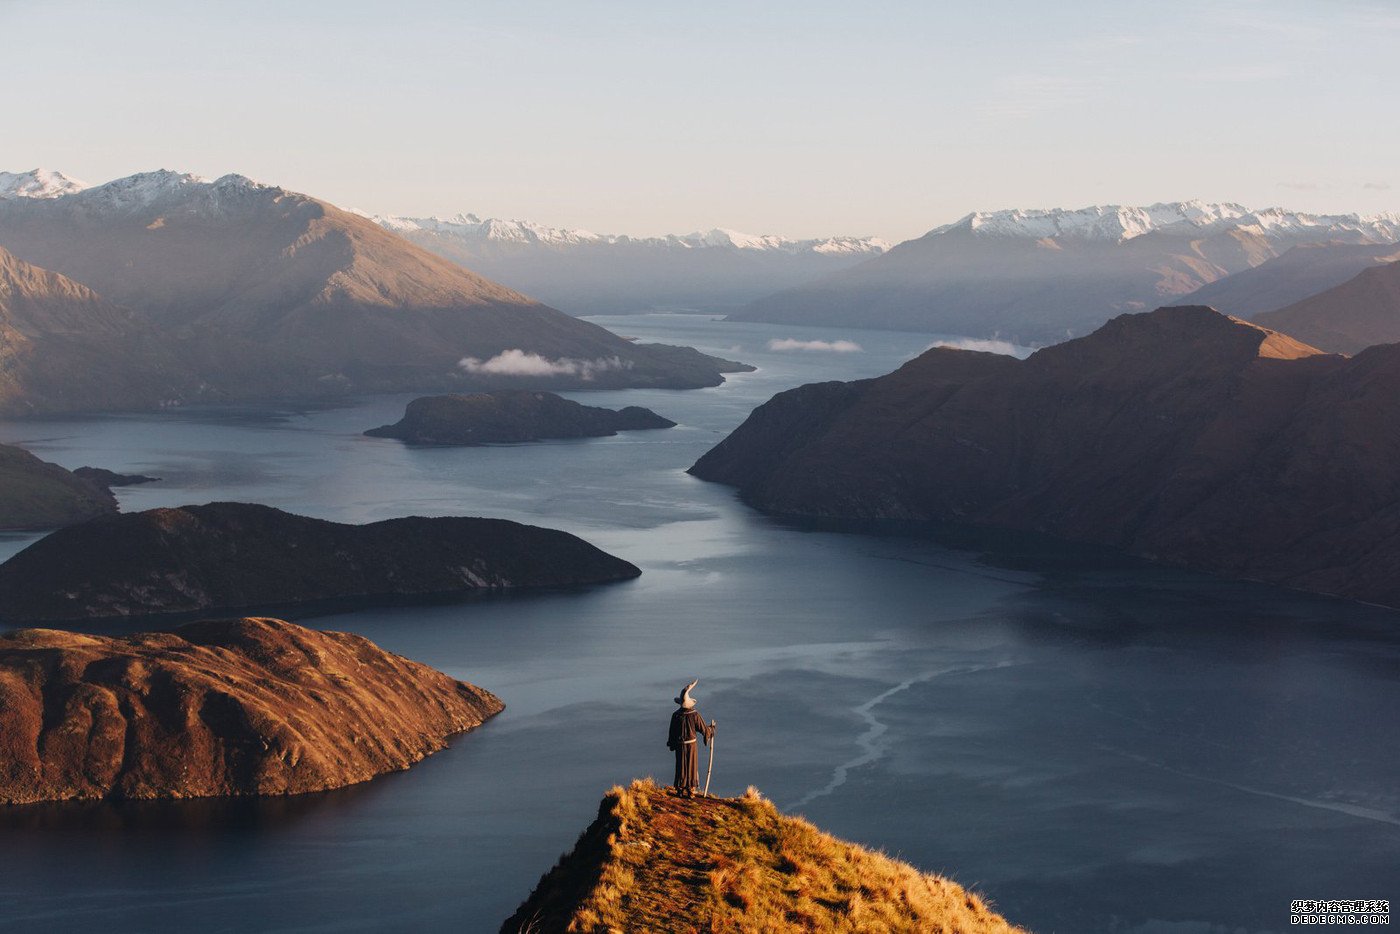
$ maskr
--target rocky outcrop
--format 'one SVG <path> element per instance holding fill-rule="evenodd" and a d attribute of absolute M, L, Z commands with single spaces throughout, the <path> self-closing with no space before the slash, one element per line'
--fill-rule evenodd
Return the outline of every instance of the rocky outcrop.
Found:
<path fill-rule="evenodd" d="M 400 770 L 445 747 L 450 736 L 475 727 L 504 708 L 491 693 L 384 650 L 358 635 L 310 630 L 281 620 L 252 618 L 198 622 L 172 630 L 109 638 L 36 628 L 0 636 L 0 804 L 76 799 L 132 799 L 301 794 L 363 782 L 385 772 Z"/>
<path fill-rule="evenodd" d="M 1195 306 L 1119 317 L 1088 337 L 1043 349 L 1025 360 L 945 348 L 932 349 L 888 376 L 860 383 L 809 386 L 778 395 L 690 469 L 698 477 L 736 485 L 748 502 L 767 511 L 787 515 L 949 521 L 1041 532 L 1071 540 L 1104 544 L 1153 560 L 1400 607 L 1400 350 L 1400 345 L 1375 346 L 1352 358 L 1324 354 L 1283 335 Z"/>
<path fill-rule="evenodd" d="M 235 503 L 217 503 L 108 516 L 55 532 L 0 565 L 0 618 L 13 624 L 118 617 L 296 610 L 305 616 L 326 605 L 455 597 L 502 590 L 591 584 L 635 578 L 641 571 L 568 533 L 495 519 L 407 517 L 358 526 L 294 515 L 266 506 Z"/>
<path fill-rule="evenodd" d="M 670 428 L 677 424 L 645 408 L 632 406 L 617 410 L 587 406 L 548 392 L 502 391 L 491 393 L 458 394 L 418 398 L 409 403 L 400 422 L 365 431 L 365 435 L 399 439 L 412 444 L 435 445 L 464 445 L 610 436 L 620 431 Z"/>
<path fill-rule="evenodd" d="M 55 464 L 49 463 L 20 448 L 8 445 L 0 445 L 0 529 L 38 529 L 65 526 L 117 512 L 117 502 L 109 491 Z"/>
<path fill-rule="evenodd" d="M 1341 353 L 1355 353 L 1373 345 L 1400 342 L 1400 261 L 1369 268 L 1339 285 L 1283 308 L 1256 316 L 1257 323 L 1273 328 L 1283 329 L 1326 350 Z"/>
<path fill-rule="evenodd" d="M 876 852 L 828 835 L 801 819 L 784 815 L 752 789 L 741 798 L 681 800 L 656 787 L 650 780 L 608 792 L 595 820 L 500 930 L 505 934 L 562 934 L 568 932 L 740 931 L 745 932 L 958 932 L 962 934 L 1013 934 L 1023 931 L 992 910 L 984 899 L 953 882 Z"/>

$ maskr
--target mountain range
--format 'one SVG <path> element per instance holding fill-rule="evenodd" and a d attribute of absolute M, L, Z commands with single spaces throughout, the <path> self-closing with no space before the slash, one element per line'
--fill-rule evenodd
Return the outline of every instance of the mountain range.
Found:
<path fill-rule="evenodd" d="M 87 337 L 107 344 L 124 381 L 148 389 L 156 370 L 176 400 L 331 396 L 366 391 L 502 388 L 527 384 L 532 388 L 694 387 L 717 384 L 730 365 L 686 349 L 632 343 L 441 258 L 365 219 L 313 197 L 231 174 L 213 181 L 167 170 L 143 173 L 86 189 L 56 172 L 6 174 L 0 187 L 0 247 L 11 253 L 9 280 L 27 279 L 24 300 L 31 325 L 41 307 L 54 328 L 25 328 L 12 307 L 7 313 L 7 354 L 25 355 L 11 331 L 37 347 L 60 345 L 65 322 L 84 321 L 81 339 L 57 367 L 79 384 L 90 359 Z M 30 385 L 0 404 L 11 413 L 52 408 L 130 407 L 135 397 L 119 393 L 75 394 L 57 406 Z M 147 346 L 159 363 L 125 349 Z"/>
<path fill-rule="evenodd" d="M 812 384 L 775 396 L 690 470 L 701 478 L 736 485 L 748 502 L 772 514 L 949 522 L 1041 532 L 1061 539 L 1105 545 L 1157 561 L 1400 607 L 1400 431 L 1400 343 L 1372 347 L 1350 358 L 1321 352 L 1288 336 L 1199 307 L 1177 307 L 1117 317 L 1086 337 L 1039 350 L 1026 359 L 942 347 L 932 349 L 887 376 L 858 382 Z"/>
<path fill-rule="evenodd" d="M 660 237 L 601 235 L 585 230 L 556 228 L 520 220 L 483 219 L 469 213 L 446 218 L 374 216 L 373 221 L 433 252 L 503 282 L 575 315 L 620 314 L 651 311 L 728 312 L 769 294 L 851 266 L 886 250 L 890 244 L 875 237 L 836 237 L 800 240 L 721 229 Z"/>
<path fill-rule="evenodd" d="M 730 315 L 731 320 L 913 330 L 1003 339 L 1031 346 L 1052 343 L 1088 333 L 1114 315 L 1169 304 L 1233 274 L 1260 267 L 1302 245 L 1321 244 L 1372 246 L 1400 241 L 1400 215 L 1316 215 L 1277 209 L 1252 211 L 1236 204 L 1189 201 L 1137 207 L 1110 205 L 1071 210 L 1014 210 L 971 214 L 851 268 L 761 299 Z M 1281 303 L 1302 297 L 1295 289 L 1336 284 L 1335 272 L 1281 293 Z M 1374 259 L 1351 259 L 1354 274 Z"/>

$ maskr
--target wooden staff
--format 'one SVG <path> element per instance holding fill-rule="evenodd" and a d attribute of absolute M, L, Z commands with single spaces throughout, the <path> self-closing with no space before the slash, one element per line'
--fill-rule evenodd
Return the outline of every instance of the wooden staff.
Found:
<path fill-rule="evenodd" d="M 708 744 L 710 751 L 705 787 L 702 796 L 708 798 L 708 791 L 713 768 L 715 737 L 714 729 L 716 721 L 712 720 L 710 725 L 711 729 L 711 733 Z"/>

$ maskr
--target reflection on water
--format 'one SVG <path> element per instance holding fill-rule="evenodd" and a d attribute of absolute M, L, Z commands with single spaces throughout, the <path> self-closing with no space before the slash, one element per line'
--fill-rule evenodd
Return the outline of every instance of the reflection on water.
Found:
<path fill-rule="evenodd" d="M 394 931 L 495 929 L 591 818 L 610 784 L 670 769 L 663 733 L 677 686 L 698 675 L 700 709 L 720 722 L 714 785 L 726 795 L 752 784 L 830 830 L 985 889 L 1011 918 L 1039 931 L 1205 934 L 1285 930 L 1291 898 L 1394 898 L 1400 873 L 1400 632 L 1393 612 L 1147 565 L 1098 550 L 968 530 L 887 529 L 773 521 L 743 508 L 730 491 L 688 477 L 683 470 L 774 391 L 806 381 L 865 377 L 889 370 L 930 342 L 920 335 L 732 324 L 684 317 L 625 318 L 625 332 L 755 362 L 761 368 L 713 390 L 578 393 L 591 404 L 641 404 L 682 423 L 675 429 L 572 442 L 465 449 L 416 449 L 360 432 L 397 419 L 408 396 L 374 397 L 340 409 L 188 411 L 155 416 L 0 423 L 0 440 L 30 439 L 41 457 L 165 477 L 162 482 L 118 490 L 124 509 L 241 498 L 348 522 L 402 515 L 485 514 L 565 528 L 644 568 L 641 579 L 618 585 L 458 604 L 362 609 L 312 621 L 352 632 L 497 692 L 509 706 L 498 718 L 411 769 L 347 791 L 276 801 L 54 806 L 0 812 L 0 926 L 31 930 Z M 770 353 L 768 340 L 855 339 L 862 354 Z M 4 555 L 35 536 L 0 537 Z"/>
<path fill-rule="evenodd" d="M 170 835 L 186 838 L 232 834 L 255 834 L 291 826 L 300 819 L 316 816 L 333 820 L 337 813 L 347 813 L 370 796 L 384 793 L 392 784 L 392 775 L 383 780 L 326 792 L 254 798 L 195 799 L 175 801 L 87 801 L 51 802 L 0 808 L 0 834 L 34 833 L 49 836 L 70 835 L 80 838 L 98 835 Z"/>

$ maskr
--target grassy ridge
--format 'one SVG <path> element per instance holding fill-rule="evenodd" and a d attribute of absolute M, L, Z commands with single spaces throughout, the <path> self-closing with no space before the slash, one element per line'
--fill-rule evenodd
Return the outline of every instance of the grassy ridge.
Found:
<path fill-rule="evenodd" d="M 946 879 L 926 873 L 888 856 L 825 834 L 804 820 L 784 815 L 752 788 L 740 799 L 680 800 L 646 780 L 610 790 L 595 821 L 501 929 L 509 934 L 544 934 L 548 932 L 946 932 L 950 934 L 1011 934 L 1022 931 L 991 910 L 981 897 Z"/>

